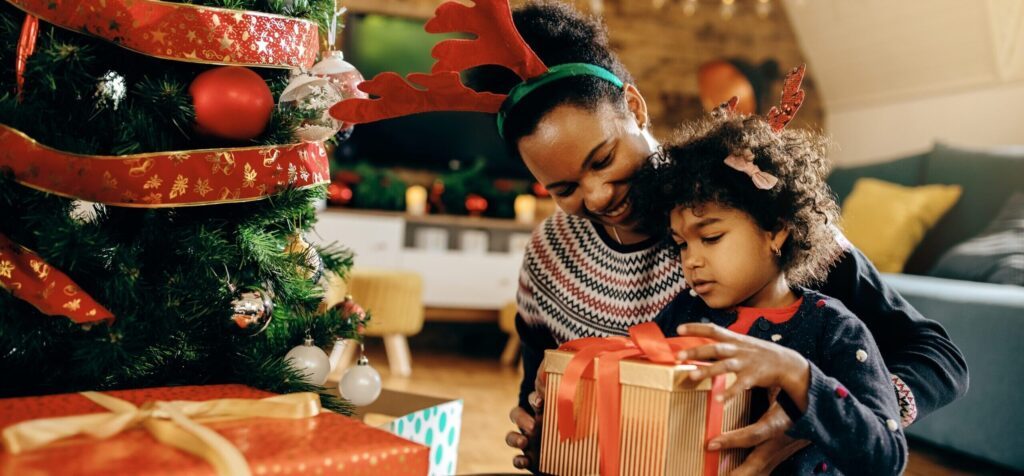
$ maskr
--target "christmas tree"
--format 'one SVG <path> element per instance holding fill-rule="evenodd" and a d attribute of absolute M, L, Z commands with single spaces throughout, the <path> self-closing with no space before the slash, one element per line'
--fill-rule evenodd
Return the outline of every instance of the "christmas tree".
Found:
<path fill-rule="evenodd" d="M 334 0 L 193 0 L 185 4 L 139 0 L 11 0 L 0 4 L 0 64 L 9 65 L 0 79 L 0 283 L 0 397 L 188 384 L 242 383 L 273 392 L 324 391 L 285 360 L 286 353 L 310 336 L 319 345 L 354 336 L 360 317 L 341 309 L 323 309 L 322 271 L 344 276 L 353 259 L 340 247 L 312 248 L 301 239 L 315 221 L 314 201 L 323 198 L 329 173 L 322 141 L 300 141 L 297 132 L 327 108 L 277 107 L 274 103 L 288 85 L 293 68 L 307 69 L 316 61 L 324 29 L 334 17 Z M 324 406 L 346 412 L 348 404 L 321 393 Z"/>

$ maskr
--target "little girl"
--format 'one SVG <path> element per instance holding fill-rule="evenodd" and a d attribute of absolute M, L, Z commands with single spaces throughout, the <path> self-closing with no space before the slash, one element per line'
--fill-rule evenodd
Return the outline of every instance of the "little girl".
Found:
<path fill-rule="evenodd" d="M 907 445 L 899 422 L 899 409 L 887 369 L 867 327 L 839 301 L 802 287 L 823 278 L 841 249 L 834 227 L 839 211 L 824 181 L 827 170 L 824 138 L 808 132 L 784 130 L 759 117 L 742 117 L 723 106 L 710 119 L 691 125 L 677 142 L 668 145 L 638 174 L 632 186 L 635 205 L 648 229 L 669 227 L 680 256 L 689 292 L 683 292 L 655 319 L 666 333 L 710 337 L 721 343 L 683 351 L 678 358 L 714 361 L 689 375 L 694 381 L 729 372 L 736 374 L 737 382 L 722 394 L 725 400 L 747 388 L 758 387 L 777 391 L 776 401 L 795 423 L 786 435 L 812 443 L 776 468 L 775 474 L 900 474 L 907 460 Z"/>

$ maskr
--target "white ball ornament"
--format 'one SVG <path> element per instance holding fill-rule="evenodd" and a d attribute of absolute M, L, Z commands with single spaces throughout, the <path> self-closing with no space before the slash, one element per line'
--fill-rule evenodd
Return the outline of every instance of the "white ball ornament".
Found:
<path fill-rule="evenodd" d="M 326 382 L 330 369 L 330 362 L 326 353 L 321 349 L 313 344 L 312 338 L 307 337 L 302 345 L 295 347 L 288 352 L 285 357 L 286 362 L 298 371 L 304 375 L 303 380 L 308 383 L 316 385 L 322 385 Z"/>
<path fill-rule="evenodd" d="M 381 393 L 382 383 L 380 375 L 369 363 L 365 356 L 359 358 L 357 364 L 353 367 L 347 370 L 339 383 L 339 390 L 342 396 L 357 406 L 366 406 L 375 401 Z"/>

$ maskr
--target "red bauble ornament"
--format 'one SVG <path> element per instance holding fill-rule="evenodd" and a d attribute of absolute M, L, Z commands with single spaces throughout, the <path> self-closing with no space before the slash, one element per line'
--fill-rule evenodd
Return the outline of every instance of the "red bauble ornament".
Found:
<path fill-rule="evenodd" d="M 538 182 L 535 182 L 532 187 L 534 195 L 541 198 L 545 198 L 550 197 L 550 194 L 545 187 Z"/>
<path fill-rule="evenodd" d="M 487 200 L 482 196 L 475 194 L 468 194 L 464 205 L 471 216 L 479 216 L 486 211 L 488 204 Z"/>
<path fill-rule="evenodd" d="M 248 68 L 235 66 L 227 66 L 207 70 L 196 77 L 188 89 L 193 98 L 196 118 L 196 130 L 201 134 L 234 140 L 248 140 L 256 137 L 263 132 L 270 118 L 275 103 L 271 92 L 265 81 L 256 73 Z"/>
<path fill-rule="evenodd" d="M 332 182 L 328 187 L 328 200 L 331 204 L 338 205 L 346 205 L 351 202 L 353 195 L 353 191 L 347 184 L 339 182 Z"/>

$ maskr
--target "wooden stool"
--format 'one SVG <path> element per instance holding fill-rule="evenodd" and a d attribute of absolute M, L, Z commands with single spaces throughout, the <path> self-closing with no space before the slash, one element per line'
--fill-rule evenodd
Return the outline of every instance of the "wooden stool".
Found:
<path fill-rule="evenodd" d="M 519 357 L 520 340 L 515 325 L 515 319 L 517 311 L 517 304 L 514 302 L 510 302 L 503 307 L 499 312 L 499 326 L 502 331 L 509 334 L 509 337 L 504 350 L 501 356 L 501 364 L 508 366 L 515 366 Z"/>
<path fill-rule="evenodd" d="M 405 377 L 411 376 L 411 359 L 407 340 L 407 336 L 418 334 L 422 328 L 424 320 L 424 310 L 422 302 L 423 284 L 421 276 L 413 272 L 367 268 L 353 268 L 347 284 L 347 291 L 359 305 L 371 315 L 371 319 L 364 331 L 364 336 L 383 337 L 391 375 Z M 335 370 L 339 372 L 347 366 L 358 346 L 350 341 L 346 347 L 344 356 Z"/>

